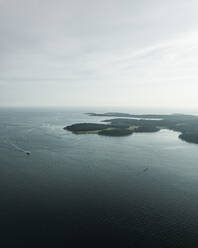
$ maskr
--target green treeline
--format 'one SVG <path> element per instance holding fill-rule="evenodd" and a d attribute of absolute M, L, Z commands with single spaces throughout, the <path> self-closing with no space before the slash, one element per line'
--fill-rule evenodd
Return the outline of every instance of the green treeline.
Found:
<path fill-rule="evenodd" d="M 134 132 L 156 132 L 163 128 L 166 128 L 171 130 L 180 132 L 179 138 L 188 142 L 194 143 L 198 144 L 198 116 L 178 114 L 166 115 L 152 115 L 154 114 L 146 115 L 133 115 L 122 113 L 111 113 L 101 114 L 89 113 L 89 115 L 94 116 L 119 117 L 119 118 L 105 120 L 102 122 L 106 122 L 109 124 L 89 123 L 80 123 L 74 124 L 70 126 L 65 127 L 64 129 L 71 131 L 74 133 L 96 133 L 100 135 L 113 136 L 124 136 L 132 134 Z"/>

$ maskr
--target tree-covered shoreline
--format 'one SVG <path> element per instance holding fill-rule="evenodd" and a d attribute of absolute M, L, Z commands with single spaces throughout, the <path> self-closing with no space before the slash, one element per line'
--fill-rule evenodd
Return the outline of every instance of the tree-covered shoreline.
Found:
<path fill-rule="evenodd" d="M 99 114 L 93 113 L 88 113 L 88 115 L 93 116 L 116 117 L 118 117 L 113 119 L 106 119 L 102 121 L 104 123 L 79 123 L 68 126 L 64 128 L 64 129 L 72 132 L 76 134 L 81 134 L 86 133 L 103 135 L 110 136 L 125 136 L 140 132 L 156 132 L 164 128 L 179 132 L 180 132 L 179 138 L 185 141 L 192 143 L 198 144 L 198 116 L 190 115 L 179 114 L 165 115 L 156 115 L 152 114 L 142 115 L 134 115 L 123 113 L 112 112 L 110 113 Z"/>

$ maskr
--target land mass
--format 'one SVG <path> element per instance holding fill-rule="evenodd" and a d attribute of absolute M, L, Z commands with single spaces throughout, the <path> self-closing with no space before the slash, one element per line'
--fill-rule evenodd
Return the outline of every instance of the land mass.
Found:
<path fill-rule="evenodd" d="M 111 136 L 125 136 L 140 132 L 156 132 L 164 128 L 180 132 L 179 138 L 188 142 L 198 144 L 198 116 L 190 115 L 179 114 L 163 115 L 147 114 L 141 115 L 135 115 L 126 113 L 112 112 L 100 114 L 94 113 L 86 113 L 90 116 L 92 116 L 117 117 L 112 119 L 108 119 L 101 121 L 105 124 L 95 123 L 79 123 L 64 127 L 64 129 L 72 132 L 76 134 L 86 134 L 86 133 L 102 135 Z"/>

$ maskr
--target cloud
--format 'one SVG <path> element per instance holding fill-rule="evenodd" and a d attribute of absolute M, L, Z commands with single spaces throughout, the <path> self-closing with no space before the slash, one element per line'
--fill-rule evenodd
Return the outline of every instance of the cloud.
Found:
<path fill-rule="evenodd" d="M 84 105 L 164 105 L 183 105 L 183 99 L 190 98 L 186 105 L 198 107 L 198 102 L 192 101 L 190 96 L 194 94 L 198 77 L 197 70 L 198 40 L 197 29 L 198 31 L 197 0 L 180 0 L 170 1 L 154 0 L 148 1 L 144 0 L 136 1 L 129 0 L 107 1 L 76 0 L 72 1 L 60 0 L 56 1 L 52 0 L 2 0 L 0 6 L 0 105 L 52 105 L 52 92 L 54 105 L 81 105 L 83 100 Z M 30 97 L 32 92 L 37 92 L 37 99 Z M 178 88 L 180 88 L 180 96 L 178 96 Z M 158 97 L 161 93 L 165 97 Z M 10 91 L 15 92 L 11 96 Z"/>

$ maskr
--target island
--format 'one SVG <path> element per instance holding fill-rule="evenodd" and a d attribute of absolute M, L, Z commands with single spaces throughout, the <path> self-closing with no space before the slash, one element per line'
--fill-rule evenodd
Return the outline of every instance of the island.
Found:
<path fill-rule="evenodd" d="M 64 129 L 72 132 L 75 134 L 95 134 L 107 136 L 125 136 L 130 135 L 134 133 L 140 133 L 157 132 L 162 129 L 169 129 L 175 131 L 180 132 L 179 138 L 185 141 L 192 143 L 198 144 L 198 116 L 194 115 L 176 114 L 165 115 L 157 114 L 146 114 L 138 115 L 125 113 L 113 112 L 100 114 L 94 113 L 86 113 L 90 116 L 95 116 L 110 117 L 110 119 L 106 119 L 101 122 L 103 123 L 79 123 L 64 127 Z"/>

